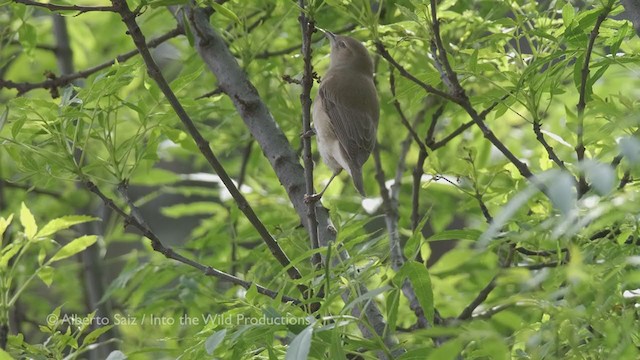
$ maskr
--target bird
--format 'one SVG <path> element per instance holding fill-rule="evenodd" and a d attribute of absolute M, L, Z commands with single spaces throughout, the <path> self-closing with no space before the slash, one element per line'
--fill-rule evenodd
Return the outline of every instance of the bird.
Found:
<path fill-rule="evenodd" d="M 330 43 L 330 67 L 321 80 L 319 90 L 313 105 L 312 116 L 314 128 L 317 138 L 317 147 L 323 161 L 334 173 L 321 192 L 306 197 L 307 202 L 319 200 L 335 177 L 344 169 L 353 180 L 354 185 L 359 194 L 365 197 L 362 167 L 369 157 L 375 146 L 379 119 L 379 103 L 373 76 L 374 72 L 373 62 L 366 47 L 358 40 L 348 36 L 337 35 L 327 31 L 323 31 Z"/>

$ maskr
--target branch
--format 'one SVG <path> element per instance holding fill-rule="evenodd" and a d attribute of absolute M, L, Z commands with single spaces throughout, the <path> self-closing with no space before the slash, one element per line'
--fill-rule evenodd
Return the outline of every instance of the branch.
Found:
<path fill-rule="evenodd" d="M 170 247 L 165 247 L 156 234 L 143 222 L 139 222 L 140 215 L 134 216 L 128 214 L 114 203 L 115 202 L 104 194 L 93 182 L 85 178 L 81 181 L 87 189 L 96 195 L 103 201 L 105 205 L 111 209 L 125 220 L 125 227 L 131 225 L 137 229 L 146 237 L 151 241 L 152 248 L 166 257 L 177 261 L 183 263 L 196 269 L 208 276 L 212 276 L 241 286 L 248 290 L 252 283 L 215 269 L 209 266 L 206 266 L 183 256 L 177 253 Z M 278 292 L 256 285 L 257 291 L 262 294 L 270 297 L 274 299 L 278 297 Z M 282 297 L 282 302 L 290 302 L 297 305 L 303 304 L 301 301 L 286 295 Z"/>
<path fill-rule="evenodd" d="M 118 62 L 123 62 L 133 57 L 139 53 L 137 49 L 118 56 L 114 59 L 90 68 L 75 73 L 52 78 L 38 83 L 17 83 L 0 79 L 0 88 L 14 89 L 18 90 L 18 96 L 35 89 L 43 88 L 44 89 L 55 90 L 59 87 L 65 86 L 78 79 L 87 77 L 99 71 L 109 67 Z M 168 40 L 184 33 L 182 27 L 178 27 L 162 35 L 153 39 L 146 44 L 147 48 L 154 48 Z"/>
<path fill-rule="evenodd" d="M 457 104 L 457 99 L 451 95 L 447 93 L 437 89 L 432 86 L 425 83 L 414 76 L 410 73 L 391 56 L 385 47 L 380 41 L 376 41 L 375 44 L 378 53 L 386 60 L 397 69 L 402 76 L 410 80 L 422 88 L 427 92 L 432 94 L 437 95 L 443 98 L 451 101 Z"/>
<path fill-rule="evenodd" d="M 257 231 L 273 255 L 287 271 L 290 278 L 295 279 L 302 279 L 301 275 L 297 268 L 291 264 L 290 260 L 257 216 L 253 209 L 238 189 L 201 134 L 171 89 L 154 60 L 146 45 L 144 36 L 136 22 L 136 14 L 130 10 L 125 0 L 112 0 L 112 3 L 127 27 L 128 31 L 145 63 L 150 77 L 154 80 L 197 145 L 200 151 L 217 174 L 236 202 L 238 207 Z M 299 283 L 298 287 L 305 297 L 309 295 L 306 286 Z"/>
<path fill-rule="evenodd" d="M 314 194 L 313 175 L 313 163 L 311 145 L 311 101 L 310 94 L 314 79 L 311 55 L 312 55 L 311 38 L 315 30 L 315 25 L 313 19 L 306 18 L 305 9 L 305 0 L 299 0 L 298 4 L 301 9 L 299 20 L 302 36 L 302 41 L 301 52 L 304 63 L 303 77 L 301 82 L 302 90 L 300 97 L 302 112 L 302 138 L 305 185 L 306 194 L 310 195 Z M 307 220 L 310 238 L 311 249 L 320 249 L 318 237 L 318 223 L 315 210 L 316 206 L 316 202 L 309 202 L 307 205 Z M 320 268 L 322 260 L 319 252 L 315 252 L 310 260 L 316 268 Z"/>
<path fill-rule="evenodd" d="M 588 80 L 590 71 L 589 66 L 594 44 L 599 32 L 599 29 L 601 25 L 607 17 L 612 8 L 613 2 L 609 0 L 607 4 L 603 9 L 596 21 L 593 29 L 590 34 L 587 48 L 585 54 L 585 58 L 581 70 L 581 78 L 579 92 L 579 100 L 577 104 L 577 109 L 578 123 L 576 132 L 577 138 L 577 143 L 575 149 L 578 161 L 581 162 L 584 160 L 585 151 L 584 140 L 584 112 L 586 105 L 586 93 Z M 582 172 L 579 177 L 578 186 L 578 197 L 580 197 L 586 193 L 589 188 L 584 173 Z"/>
<path fill-rule="evenodd" d="M 270 57 L 286 55 L 300 49 L 302 46 L 302 44 L 297 44 L 283 49 L 270 52 L 269 51 L 265 51 L 259 54 L 256 54 L 254 58 L 257 59 L 265 59 Z M 351 24 L 333 33 L 336 34 L 343 34 L 351 31 L 356 28 L 356 24 Z M 325 35 L 319 35 L 312 38 L 311 42 L 315 43 L 323 39 Z"/>
<path fill-rule="evenodd" d="M 558 255 L 558 251 L 540 250 L 531 250 L 521 247 L 516 247 L 515 250 L 525 255 L 532 256 L 545 256 L 545 257 Z M 568 249 L 564 248 L 563 248 L 559 250 L 561 251 L 559 252 L 564 253 L 568 252 Z"/>
<path fill-rule="evenodd" d="M 534 176 L 526 164 L 519 160 L 495 135 L 484 122 L 485 118 L 480 116 L 472 106 L 469 99 L 461 85 L 446 56 L 446 50 L 443 45 L 440 33 L 439 22 L 436 10 L 437 9 L 436 0 L 430 0 L 434 41 L 437 49 L 437 56 L 446 73 L 441 75 L 446 78 L 452 87 L 450 90 L 453 95 L 449 95 L 454 99 L 453 101 L 462 107 L 469 115 L 474 122 L 481 130 L 485 138 L 489 140 L 494 146 L 500 150 L 503 154 L 518 170 L 523 177 L 529 179 Z"/>
<path fill-rule="evenodd" d="M 397 195 L 390 194 L 385 184 L 385 176 L 380 159 L 379 146 L 377 143 L 373 151 L 376 170 L 376 179 L 379 185 L 385 213 L 385 223 L 389 234 L 390 250 L 390 256 L 392 269 L 397 272 L 404 265 L 405 261 L 401 246 L 398 225 L 399 216 L 398 209 Z M 402 285 L 402 292 L 408 300 L 410 307 L 414 312 L 418 320 L 418 328 L 428 328 L 430 325 L 424 314 L 424 309 L 421 307 L 410 281 L 407 278 Z M 412 135 L 409 133 L 403 142 L 398 168 L 404 168 L 404 161 L 411 142 Z"/>
<path fill-rule="evenodd" d="M 11 188 L 20 189 L 38 194 L 47 195 L 59 199 L 64 199 L 63 194 L 56 192 L 44 189 L 36 188 L 37 187 L 21 184 L 14 183 L 0 178 L 0 182 L 4 186 Z"/>
<path fill-rule="evenodd" d="M 80 14 L 88 12 L 116 12 L 115 8 L 112 6 L 99 6 L 91 7 L 87 6 L 69 5 L 59 5 L 47 3 L 42 3 L 30 0 L 13 0 L 13 2 L 22 4 L 30 6 L 45 8 L 51 11 L 78 11 Z"/>
<path fill-rule="evenodd" d="M 429 151 L 420 151 L 412 175 L 412 209 L 411 216 L 412 230 L 416 231 L 419 224 L 420 218 L 419 210 L 420 206 L 419 191 L 421 188 L 421 183 L 422 175 L 424 175 L 424 163 L 429 155 Z M 435 131 L 437 123 L 444 111 L 444 103 L 435 111 L 431 118 L 431 122 L 424 142 L 428 148 L 432 151 L 435 149 L 434 144 Z M 423 109 L 426 110 L 429 105 L 428 101 Z"/>
<path fill-rule="evenodd" d="M 491 292 L 496 286 L 497 274 L 492 279 L 480 292 L 474 299 L 460 314 L 457 318 L 459 320 L 466 320 L 472 318 L 473 312 L 479 305 L 483 303 Z"/>
<path fill-rule="evenodd" d="M 421 151 L 427 151 L 425 144 L 423 143 L 411 124 L 408 121 L 405 115 L 397 98 L 396 91 L 396 85 L 394 73 L 394 69 L 390 68 L 389 82 L 390 86 L 390 90 L 392 94 L 393 100 L 393 104 L 399 116 L 402 123 L 407 129 L 409 133 L 409 139 L 413 138 L 420 148 Z"/>
<path fill-rule="evenodd" d="M 552 146 L 550 146 L 544 137 L 544 135 L 541 130 L 540 120 L 536 117 L 533 124 L 533 130 L 536 136 L 536 139 L 542 144 L 546 151 L 548 155 L 548 157 L 562 169 L 566 170 L 566 167 L 564 163 L 557 155 L 554 150 Z"/>

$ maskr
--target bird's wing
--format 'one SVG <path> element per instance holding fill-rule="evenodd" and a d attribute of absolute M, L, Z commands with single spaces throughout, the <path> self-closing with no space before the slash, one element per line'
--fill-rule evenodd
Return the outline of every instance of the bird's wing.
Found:
<path fill-rule="evenodd" d="M 376 141 L 376 135 L 379 113 L 378 101 L 373 82 L 362 81 L 351 82 L 347 79 L 338 79 L 334 77 L 323 79 L 322 85 L 319 90 L 319 95 L 322 100 L 323 107 L 328 116 L 331 127 L 336 135 L 350 166 L 361 168 L 373 149 Z M 328 89 L 338 89 L 339 95 Z M 329 86 L 332 81 L 334 86 Z"/>

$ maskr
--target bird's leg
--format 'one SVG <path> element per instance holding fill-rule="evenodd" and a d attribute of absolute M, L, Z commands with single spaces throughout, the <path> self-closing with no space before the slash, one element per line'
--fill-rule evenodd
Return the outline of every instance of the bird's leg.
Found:
<path fill-rule="evenodd" d="M 309 203 L 314 203 L 320 200 L 324 193 L 325 192 L 332 181 L 340 172 L 339 170 L 338 172 L 334 172 L 334 173 L 328 182 L 320 193 L 312 194 L 311 195 L 305 194 L 304 197 L 304 202 L 308 204 Z"/>

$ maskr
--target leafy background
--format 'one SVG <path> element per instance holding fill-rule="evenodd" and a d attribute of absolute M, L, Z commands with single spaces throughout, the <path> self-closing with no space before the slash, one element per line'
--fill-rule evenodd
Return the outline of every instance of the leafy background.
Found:
<path fill-rule="evenodd" d="M 368 199 L 360 199 L 346 176 L 333 183 L 323 198 L 337 232 L 336 244 L 320 250 L 324 256 L 342 246 L 352 257 L 317 270 L 310 263 L 309 237 L 277 176 L 228 98 L 193 47 L 193 34 L 177 35 L 154 49 L 153 54 L 179 100 L 265 225 L 304 277 L 292 282 L 205 160 L 138 56 L 122 60 L 56 91 L 39 88 L 21 94 L 7 82 L 34 83 L 62 74 L 58 62 L 63 57 L 51 10 L 5 0 L 0 11 L 1 44 L 0 197 L 4 238 L 0 268 L 3 292 L 1 321 L 11 329 L 2 356 L 21 358 L 221 358 L 385 358 L 603 358 L 637 358 L 638 352 L 636 289 L 639 283 L 637 248 L 639 143 L 637 132 L 639 42 L 625 8 L 616 1 L 554 2 L 501 1 L 442 1 L 437 9 L 446 56 L 476 113 L 491 109 L 483 121 L 501 143 L 536 176 L 528 179 L 474 124 L 437 149 L 427 137 L 431 127 L 436 143 L 471 120 L 467 111 L 450 100 L 427 93 L 380 54 L 380 45 L 414 78 L 448 93 L 441 62 L 433 53 L 434 29 L 429 5 L 419 1 L 309 1 L 305 9 L 318 27 L 359 38 L 374 55 L 381 114 L 379 132 L 380 170 L 371 159 L 364 167 Z M 295 151 L 302 152 L 300 86 L 305 62 L 301 54 L 300 7 L 289 1 L 232 0 L 198 4 L 213 9 L 209 24 L 220 33 Z M 84 186 L 89 180 L 122 208 L 133 210 L 117 189 L 122 183 L 150 228 L 165 243 L 191 259 L 296 298 L 298 283 L 326 291 L 315 320 L 299 307 L 208 276 L 154 252 L 146 239 Z M 61 11 L 68 34 L 74 71 L 83 71 L 135 49 L 118 13 Z M 128 5 L 143 10 L 136 20 L 148 40 L 176 29 L 176 20 L 167 7 L 183 1 L 130 1 Z M 375 176 L 397 186 L 397 223 L 407 262 L 400 272 L 393 268 L 385 220 L 393 219 Z M 401 289 L 403 276 L 409 277 L 427 315 L 436 309 L 442 321 L 426 329 L 416 325 L 416 317 Z M 289 325 L 224 323 L 180 324 L 180 317 L 199 318 L 208 314 L 222 317 L 306 319 Z M 381 309 L 386 325 L 384 335 L 364 336 L 357 327 L 368 321 L 351 313 L 371 300 Z M 106 318 L 113 327 L 75 326 L 47 322 L 49 315 Z M 317 32 L 312 43 L 314 69 L 321 77 L 328 66 L 328 42 Z M 395 106 L 395 100 L 423 144 L 402 145 L 409 132 Z M 332 174 L 314 157 L 316 189 Z M 582 142 L 586 148 L 585 161 L 579 161 L 576 149 Z M 152 315 L 171 322 L 141 324 Z M 582 192 L 578 182 L 583 176 L 589 188 Z M 582 92 L 586 106 L 583 113 L 578 105 Z M 587 47 L 597 25 L 592 52 Z M 590 73 L 582 74 L 587 55 Z M 352 291 L 347 302 L 340 295 Z"/>

